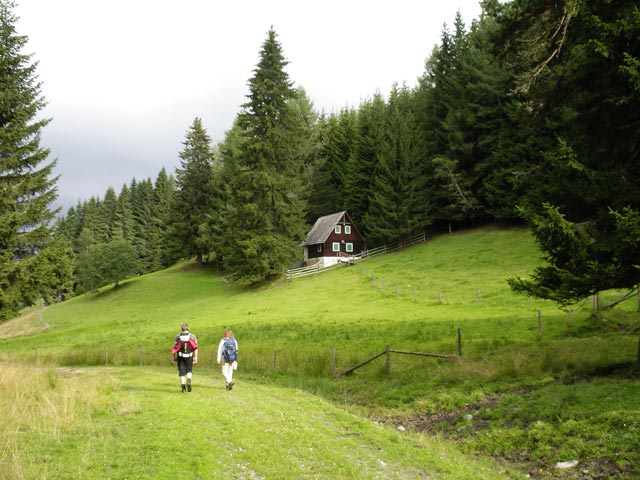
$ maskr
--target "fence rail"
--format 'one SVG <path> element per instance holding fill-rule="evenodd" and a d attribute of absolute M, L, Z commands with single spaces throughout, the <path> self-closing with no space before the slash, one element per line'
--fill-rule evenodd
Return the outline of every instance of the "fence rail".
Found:
<path fill-rule="evenodd" d="M 362 367 L 383 356 L 386 356 L 386 370 L 388 375 L 390 372 L 390 354 L 392 353 L 412 355 L 423 356 L 447 359 L 458 359 L 461 355 L 461 348 L 460 343 L 461 339 L 459 329 L 458 332 L 458 345 L 459 355 L 455 355 L 435 353 L 416 352 L 392 349 L 387 344 L 385 350 L 361 362 L 354 366 L 336 374 L 333 347 L 331 351 L 332 370 L 334 378 L 345 376 Z"/>
<path fill-rule="evenodd" d="M 335 264 L 324 266 L 319 263 L 314 265 L 292 269 L 285 269 L 284 272 L 288 280 L 316 274 L 325 271 L 340 267 L 345 264 L 349 264 L 406 248 L 422 243 L 426 242 L 426 233 L 421 233 L 413 236 L 406 240 L 389 245 L 384 245 L 370 250 L 366 250 L 358 254 L 352 255 L 340 252 L 338 254 L 338 260 Z"/>

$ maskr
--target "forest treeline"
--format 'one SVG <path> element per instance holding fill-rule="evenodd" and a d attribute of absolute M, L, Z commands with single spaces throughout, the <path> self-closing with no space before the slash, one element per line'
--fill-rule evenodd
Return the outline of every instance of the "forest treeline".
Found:
<path fill-rule="evenodd" d="M 40 267 L 50 280 L 22 284 L 25 291 L 11 299 L 3 295 L 1 308 L 12 309 L 42 295 L 48 300 L 92 290 L 124 278 L 164 268 L 183 258 L 216 261 L 220 269 L 236 280 L 252 284 L 272 277 L 302 257 L 299 245 L 317 217 L 347 209 L 370 248 L 453 223 L 461 225 L 529 221 L 553 269 L 537 271 L 532 280 L 511 279 L 513 289 L 562 301 L 604 288 L 637 286 L 640 251 L 640 12 L 636 1 L 564 0 L 558 1 L 516 0 L 506 3 L 484 0 L 480 17 L 467 27 L 459 14 L 442 31 L 440 41 L 426 56 L 425 69 L 415 86 L 397 85 L 388 93 L 376 92 L 358 106 L 335 112 L 317 112 L 307 92 L 288 77 L 286 56 L 274 30 L 269 30 L 249 85 L 247 99 L 221 143 L 214 145 L 199 117 L 187 128 L 177 170 L 171 173 L 161 170 L 156 179 L 137 180 L 73 206 L 51 226 L 47 240 L 23 255 L 50 259 Z M 44 211 L 34 224 L 43 225 L 53 218 Z M 33 191 L 32 198 L 44 197 L 51 187 Z"/>

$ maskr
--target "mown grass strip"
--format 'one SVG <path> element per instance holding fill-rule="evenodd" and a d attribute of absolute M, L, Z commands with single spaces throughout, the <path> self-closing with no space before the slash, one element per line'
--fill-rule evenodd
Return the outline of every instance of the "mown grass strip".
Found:
<path fill-rule="evenodd" d="M 3 375 L 3 389 L 10 394 L 3 399 L 4 407 L 26 396 L 46 398 L 30 416 L 3 408 L 2 421 L 19 427 L 7 431 L 3 439 L 3 457 L 0 467 L 1 478 L 105 478 L 215 478 L 222 475 L 233 478 L 394 479 L 483 479 L 516 478 L 520 476 L 484 460 L 462 455 L 453 445 L 408 432 L 399 432 L 348 413 L 315 396 L 302 391 L 240 380 L 233 391 L 226 391 L 221 376 L 202 372 L 195 375 L 193 393 L 180 394 L 175 372 L 168 368 L 91 368 L 73 372 L 56 370 L 26 369 L 21 376 L 22 382 Z M 11 422 L 7 415 L 18 416 L 19 422 Z M 53 426 L 60 414 L 66 421 Z"/>

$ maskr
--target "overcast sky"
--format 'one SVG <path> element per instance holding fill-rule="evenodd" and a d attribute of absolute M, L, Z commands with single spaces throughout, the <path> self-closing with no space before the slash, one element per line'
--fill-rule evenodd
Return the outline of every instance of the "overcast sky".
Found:
<path fill-rule="evenodd" d="M 37 73 L 48 105 L 41 114 L 53 121 L 43 130 L 41 145 L 51 149 L 51 158 L 57 158 L 59 205 L 66 208 L 94 196 L 102 198 L 109 185 L 118 191 L 133 178 L 154 180 L 163 166 L 172 174 L 179 163 L 178 156 L 186 133 L 196 116 L 200 118 L 215 143 L 221 141 L 246 99 L 247 87 L 269 29 L 272 25 L 289 63 L 286 69 L 295 86 L 304 86 L 317 111 L 331 113 L 347 106 L 355 107 L 378 91 L 386 97 L 394 83 L 415 86 L 434 45 L 438 44 L 444 23 L 451 27 L 458 9 L 468 27 L 480 13 L 479 0 L 232 0 L 16 0 L 17 31 L 30 39 L 23 53 L 33 54 L 32 61 L 38 62 Z"/>

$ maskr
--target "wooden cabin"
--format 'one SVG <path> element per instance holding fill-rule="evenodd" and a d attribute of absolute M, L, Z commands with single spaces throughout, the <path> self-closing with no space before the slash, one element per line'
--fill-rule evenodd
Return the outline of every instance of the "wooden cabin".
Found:
<path fill-rule="evenodd" d="M 364 241 L 358 229 L 346 211 L 342 211 L 318 218 L 306 239 L 300 244 L 304 250 L 304 261 L 308 264 L 320 262 L 325 266 L 337 263 L 339 261 L 361 253 L 364 247 Z"/>

